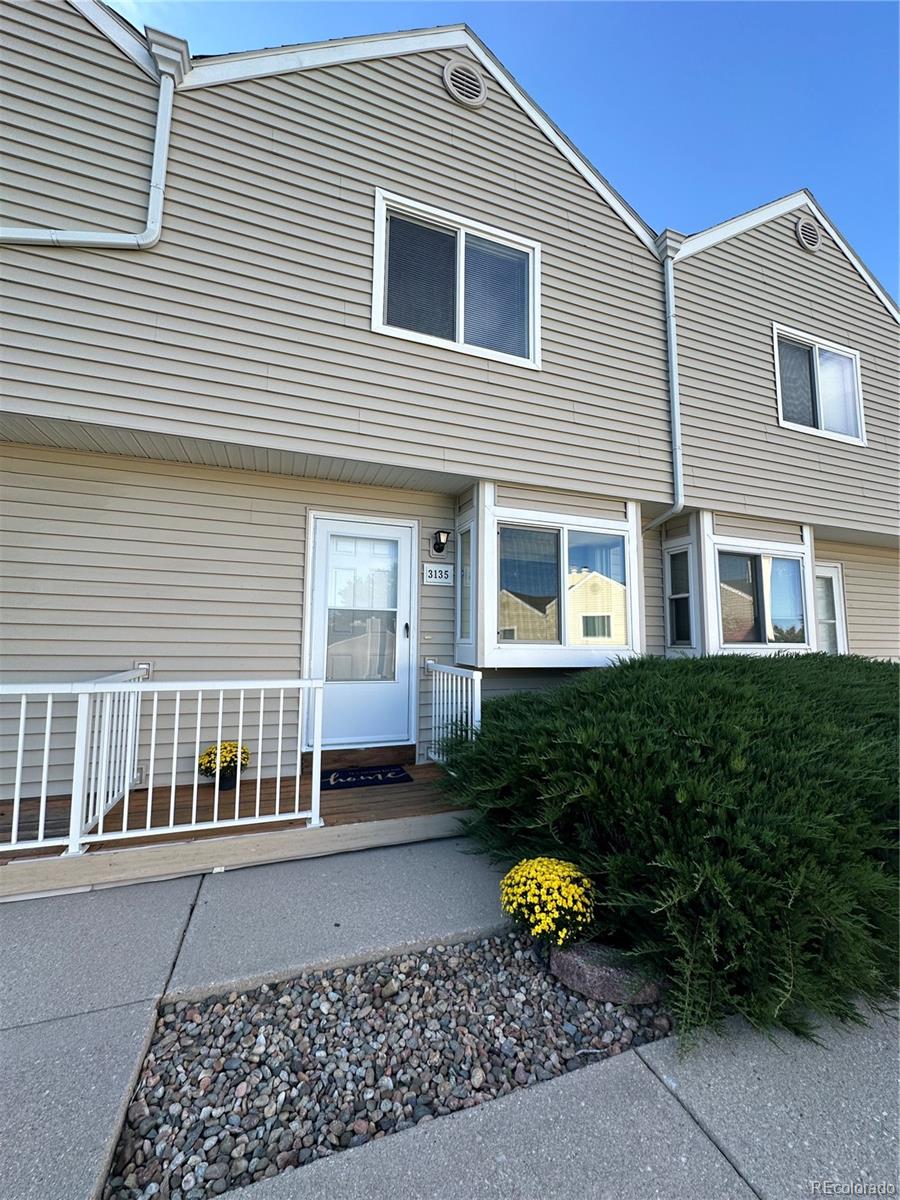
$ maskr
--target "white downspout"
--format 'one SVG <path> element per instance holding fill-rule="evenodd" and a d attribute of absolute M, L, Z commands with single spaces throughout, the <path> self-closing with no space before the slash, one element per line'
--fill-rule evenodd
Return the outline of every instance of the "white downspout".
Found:
<path fill-rule="evenodd" d="M 684 490 L 682 441 L 677 341 L 676 307 L 673 259 L 683 240 L 683 235 L 665 229 L 656 242 L 663 257 L 667 342 L 667 364 L 669 388 L 673 483 L 673 502 L 669 509 L 648 524 L 647 529 L 655 529 L 681 512 L 685 505 Z"/>
<path fill-rule="evenodd" d="M 190 61 L 186 42 L 147 28 L 148 45 L 159 71 L 159 88 L 152 163 L 145 229 L 137 233 L 132 233 L 9 227 L 0 229 L 0 243 L 18 245 L 44 245 L 106 249 L 140 250 L 154 246 L 161 237 L 167 164 L 175 87 L 189 68 Z"/>

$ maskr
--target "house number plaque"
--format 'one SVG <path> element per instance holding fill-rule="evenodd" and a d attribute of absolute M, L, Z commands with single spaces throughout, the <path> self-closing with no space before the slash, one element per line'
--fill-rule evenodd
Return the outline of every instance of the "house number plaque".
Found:
<path fill-rule="evenodd" d="M 423 562 L 423 583 L 427 585 L 443 585 L 452 586 L 454 582 L 454 564 L 448 564 L 432 562 Z"/>

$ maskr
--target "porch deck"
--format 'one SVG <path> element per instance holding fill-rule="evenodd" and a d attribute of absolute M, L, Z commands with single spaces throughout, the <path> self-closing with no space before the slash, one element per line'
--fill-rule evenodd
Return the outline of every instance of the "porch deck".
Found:
<path fill-rule="evenodd" d="M 303 827 L 305 822 L 293 818 L 294 778 L 282 779 L 280 790 L 274 777 L 261 780 L 258 800 L 255 780 L 242 783 L 239 800 L 235 791 L 220 790 L 215 814 L 215 789 L 210 781 L 198 787 L 195 812 L 193 785 L 154 788 L 151 799 L 146 789 L 133 789 L 128 798 L 126 831 L 150 830 L 143 836 L 131 836 L 121 841 L 87 842 L 86 852 L 211 838 L 236 837 Z M 439 768 L 433 763 L 404 766 L 412 782 L 321 791 L 320 810 L 326 827 L 411 818 L 450 812 L 454 808 L 437 787 Z M 48 837 L 67 836 L 69 825 L 70 795 L 47 797 L 44 835 Z M 39 800 L 22 799 L 19 817 L 19 837 L 23 840 L 38 835 Z M 60 847 L 16 851 L 6 846 L 0 852 L 0 864 L 26 858 L 59 856 Z M 104 816 L 103 829 L 106 834 L 123 831 L 125 805 L 122 799 Z M 10 838 L 12 820 L 12 802 L 0 803 L 0 843 Z M 300 809 L 308 808 L 310 783 L 308 773 L 301 776 Z M 187 828 L 154 834 L 152 828 L 170 825 L 173 811 L 175 824 L 184 824 Z M 190 826 L 210 822 L 209 828 L 199 829 Z M 225 823 L 240 817 L 240 826 Z"/>

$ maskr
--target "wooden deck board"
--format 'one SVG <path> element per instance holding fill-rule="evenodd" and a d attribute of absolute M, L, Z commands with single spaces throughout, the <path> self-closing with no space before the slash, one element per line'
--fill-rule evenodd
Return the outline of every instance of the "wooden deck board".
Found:
<path fill-rule="evenodd" d="M 125 839 L 88 843 L 88 851 L 272 831 L 304 826 L 304 820 L 289 817 L 294 810 L 294 778 L 282 779 L 280 798 L 276 805 L 276 780 L 272 778 L 260 781 L 258 812 L 255 780 L 242 779 L 239 802 L 236 791 L 219 791 L 218 824 L 206 830 L 187 828 Z M 439 768 L 434 764 L 406 765 L 413 782 L 335 790 L 323 790 L 320 802 L 321 815 L 327 826 L 422 816 L 451 811 L 454 807 L 438 789 Z M 177 785 L 173 796 L 169 788 L 154 788 L 151 804 L 151 828 L 167 825 L 174 805 L 175 824 L 191 822 L 194 815 L 193 785 Z M 69 796 L 48 797 L 45 830 L 47 836 L 65 836 L 69 828 Z M 147 828 L 148 790 L 138 788 L 129 795 L 126 829 L 133 831 Z M 214 784 L 205 782 L 197 788 L 196 822 L 214 821 Z M 37 801 L 21 802 L 19 837 L 25 839 L 37 832 Z M 0 863 L 20 858 L 59 855 L 61 846 L 27 851 L 0 850 Z M 123 829 L 124 801 L 120 801 L 103 819 L 104 832 L 119 832 Z M 0 838 L 10 835 L 13 806 L 8 801 L 0 806 Z M 301 778 L 300 811 L 309 808 L 309 774 Z M 224 822 L 234 817 L 237 802 L 241 825 L 228 825 Z M 255 821 L 254 817 L 274 817 L 283 814 L 284 820 Z"/>

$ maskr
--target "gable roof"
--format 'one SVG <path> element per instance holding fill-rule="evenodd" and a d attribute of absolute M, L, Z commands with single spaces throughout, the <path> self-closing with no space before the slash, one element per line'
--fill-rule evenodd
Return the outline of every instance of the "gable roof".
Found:
<path fill-rule="evenodd" d="M 892 317 L 900 324 L 900 310 L 890 294 L 870 271 L 823 211 L 809 190 L 801 190 L 696 233 L 685 238 L 674 257 L 676 263 L 788 213 L 802 209 L 808 210 L 828 232 L 838 247 L 860 276 L 879 299 Z"/>
<path fill-rule="evenodd" d="M 525 91 L 479 38 L 464 24 L 377 35 L 368 35 L 212 56 L 195 56 L 177 89 L 185 91 L 323 67 L 437 50 L 468 50 L 490 76 L 640 240 L 655 258 L 659 258 L 655 233 Z M 144 39 L 126 22 L 99 0 L 67 0 L 81 14 L 154 78 L 158 75 Z"/>

